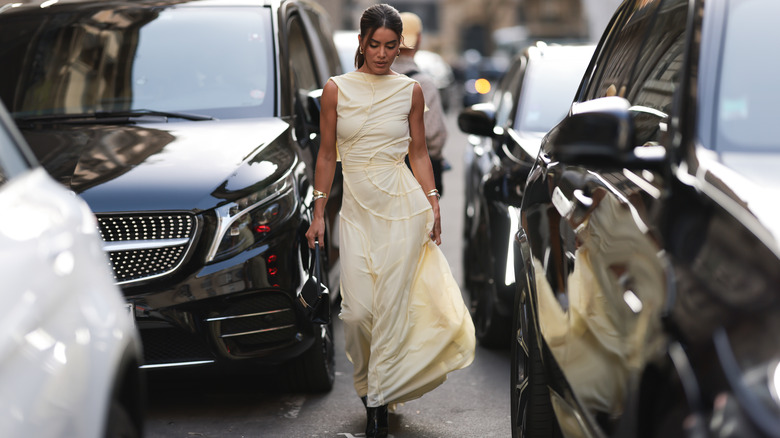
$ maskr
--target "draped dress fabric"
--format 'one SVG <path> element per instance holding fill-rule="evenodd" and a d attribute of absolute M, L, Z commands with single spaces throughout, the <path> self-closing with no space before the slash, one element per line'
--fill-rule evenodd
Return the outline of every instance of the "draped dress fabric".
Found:
<path fill-rule="evenodd" d="M 423 190 L 404 162 L 410 142 L 408 118 L 415 81 L 403 75 L 375 75 L 355 71 L 331 78 L 338 88 L 337 119 L 337 146 L 342 165 L 344 188 L 339 231 L 342 303 L 340 317 L 343 321 L 347 356 L 354 366 L 354 385 L 359 396 L 366 395 L 369 407 L 416 399 L 444 382 L 448 372 L 467 366 L 473 360 L 475 344 L 474 327 L 458 286 L 440 248 L 428 237 L 434 222 L 432 208 Z"/>

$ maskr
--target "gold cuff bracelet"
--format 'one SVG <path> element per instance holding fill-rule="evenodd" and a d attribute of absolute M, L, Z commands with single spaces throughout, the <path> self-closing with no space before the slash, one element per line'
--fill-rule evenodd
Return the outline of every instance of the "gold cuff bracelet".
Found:
<path fill-rule="evenodd" d="M 313 192 L 313 200 L 316 200 L 322 198 L 327 198 L 327 193 L 314 189 Z"/>

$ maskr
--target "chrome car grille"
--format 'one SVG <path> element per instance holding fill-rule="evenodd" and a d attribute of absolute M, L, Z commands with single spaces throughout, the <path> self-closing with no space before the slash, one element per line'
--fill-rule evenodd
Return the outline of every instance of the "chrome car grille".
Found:
<path fill-rule="evenodd" d="M 165 214 L 161 215 L 127 216 L 98 216 L 99 231 L 104 242 L 104 248 L 107 252 L 114 272 L 114 277 L 118 285 L 160 276 L 174 271 L 183 261 L 195 235 L 196 223 L 195 218 L 189 214 Z"/>

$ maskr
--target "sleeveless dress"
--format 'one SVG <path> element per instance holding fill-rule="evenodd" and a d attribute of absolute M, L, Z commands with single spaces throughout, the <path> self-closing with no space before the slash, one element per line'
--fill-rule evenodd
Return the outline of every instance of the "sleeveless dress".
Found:
<path fill-rule="evenodd" d="M 434 222 L 432 209 L 424 192 L 404 161 L 411 140 L 408 120 L 415 81 L 404 75 L 375 75 L 355 71 L 330 79 L 338 86 L 337 122 L 337 148 L 342 164 L 344 188 L 339 231 L 342 303 L 340 317 L 343 321 L 347 356 L 354 366 L 354 385 L 359 396 L 367 396 L 368 407 L 414 400 L 444 382 L 448 372 L 468 366 L 473 361 L 475 344 L 474 327 L 458 286 L 441 250 L 429 237 Z"/>

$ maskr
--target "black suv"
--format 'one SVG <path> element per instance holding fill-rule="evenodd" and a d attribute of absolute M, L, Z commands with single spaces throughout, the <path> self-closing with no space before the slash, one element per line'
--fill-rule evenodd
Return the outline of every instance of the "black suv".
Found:
<path fill-rule="evenodd" d="M 739 437 L 778 436 L 780 425 L 780 212 L 777 206 L 780 189 L 780 141 L 774 130 L 780 93 L 777 81 L 780 64 L 774 50 L 780 39 L 780 4 L 775 0 L 626 0 L 619 6 L 597 48 L 568 116 L 547 134 L 525 187 L 515 248 L 517 287 L 512 356 L 512 436 Z"/>
<path fill-rule="evenodd" d="M 285 364 L 297 389 L 330 390 L 334 380 L 332 327 L 311 324 L 293 304 L 309 275 L 311 254 L 303 236 L 310 223 L 313 169 L 318 147 L 318 97 L 327 78 L 341 72 L 326 13 L 317 4 L 301 0 L 277 1 L 86 0 L 72 2 L 6 5 L 0 11 L 0 95 L 41 163 L 56 179 L 83 197 L 96 214 L 117 281 L 133 307 L 143 342 L 146 368 L 209 364 L 238 365 Z M 330 275 L 322 282 L 338 286 L 338 250 L 328 241 L 323 259 Z M 328 230 L 335 230 L 340 197 L 338 180 L 330 197 Z"/>

